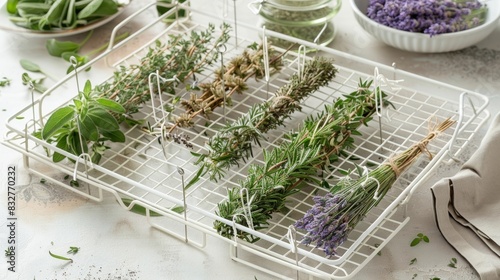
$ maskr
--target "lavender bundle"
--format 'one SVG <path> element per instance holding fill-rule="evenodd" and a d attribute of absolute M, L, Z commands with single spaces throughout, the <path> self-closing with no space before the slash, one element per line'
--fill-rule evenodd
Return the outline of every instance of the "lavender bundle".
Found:
<path fill-rule="evenodd" d="M 337 99 L 332 105 L 326 105 L 324 110 L 315 117 L 311 116 L 304 123 L 302 128 L 296 132 L 291 132 L 285 136 L 291 141 L 282 143 L 279 147 L 264 153 L 264 165 L 254 164 L 250 166 L 246 179 L 237 187 L 228 190 L 228 199 L 218 204 L 218 210 L 216 214 L 223 218 L 258 230 L 266 227 L 273 213 L 285 209 L 286 198 L 298 191 L 304 182 L 310 182 L 314 184 L 321 184 L 321 179 L 317 177 L 317 171 L 337 160 L 344 150 L 353 147 L 354 141 L 353 135 L 361 135 L 357 129 L 362 125 L 367 125 L 376 111 L 375 96 L 384 100 L 381 104 L 390 104 L 385 98 L 385 93 L 379 90 L 375 91 L 370 90 L 371 82 L 360 82 L 357 90 L 348 95 L 343 99 Z M 232 225 L 216 220 L 214 227 L 220 235 L 231 238 L 235 235 L 250 242 L 255 242 L 258 238 L 245 231 L 238 230 L 235 234 Z"/>
<path fill-rule="evenodd" d="M 405 31 L 415 32 L 428 34 L 431 36 L 444 33 L 456 32 L 472 28 L 481 24 L 486 20 L 487 10 L 487 6 L 476 0 L 428 0 L 418 1 L 396 0 L 370 0 L 367 12 L 368 17 L 383 25 Z"/>
<path fill-rule="evenodd" d="M 426 137 L 403 152 L 391 158 L 386 162 L 367 174 L 363 175 L 358 180 L 353 180 L 347 177 L 331 188 L 329 193 L 323 196 L 317 196 L 313 197 L 314 204 L 312 208 L 307 211 L 303 218 L 297 221 L 294 226 L 298 229 L 303 230 L 307 233 L 300 242 L 305 245 L 314 244 L 323 251 L 329 257 L 336 255 L 336 249 L 347 239 L 348 235 L 373 207 L 377 206 L 399 176 L 403 172 L 423 153 L 427 153 L 432 158 L 432 154 L 425 148 L 429 142 L 454 124 L 453 120 L 447 119 L 433 128 Z"/>
<path fill-rule="evenodd" d="M 335 76 L 338 71 L 334 66 L 332 59 L 327 59 L 323 57 L 317 57 L 305 63 L 302 75 L 294 74 L 290 79 L 287 84 L 279 88 L 274 97 L 268 101 L 252 106 L 247 114 L 241 116 L 238 120 L 233 123 L 229 124 L 212 137 L 207 144 L 208 153 L 199 154 L 195 164 L 200 166 L 199 173 L 190 182 L 194 182 L 207 173 L 210 175 L 210 179 L 215 181 L 224 176 L 225 170 L 229 169 L 231 166 L 238 165 L 241 160 L 245 160 L 252 156 L 252 143 L 259 144 L 263 138 L 263 134 L 282 125 L 284 120 L 294 112 L 301 109 L 299 102 L 310 94 L 316 91 L 321 87 L 327 85 Z"/>

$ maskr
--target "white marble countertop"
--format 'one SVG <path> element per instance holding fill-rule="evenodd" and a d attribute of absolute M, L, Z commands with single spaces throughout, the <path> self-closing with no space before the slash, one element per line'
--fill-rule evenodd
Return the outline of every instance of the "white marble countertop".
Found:
<path fill-rule="evenodd" d="M 125 211 L 116 204 L 113 197 L 106 195 L 103 202 L 97 203 L 52 185 L 39 183 L 39 178 L 31 178 L 23 169 L 22 158 L 20 154 L 0 144 L 1 163 L 0 180 L 2 187 L 0 193 L 0 242 L 2 250 L 6 248 L 8 235 L 6 173 L 9 165 L 18 167 L 17 222 L 16 236 L 18 247 L 15 273 L 8 271 L 5 260 L 0 267 L 0 278 L 5 279 L 220 279 L 274 279 L 268 274 L 230 260 L 228 244 L 218 239 L 209 238 L 207 247 L 203 249 L 195 248 L 150 227 L 142 216 Z M 489 111 L 495 115 L 500 104 L 500 24 L 491 36 L 474 47 L 452 53 L 434 54 L 417 54 L 397 50 L 380 43 L 363 31 L 355 21 L 348 1 L 344 1 L 341 11 L 334 19 L 337 35 L 329 47 L 391 66 L 394 61 L 398 68 L 486 95 L 490 98 Z M 408 204 L 408 214 L 412 219 L 397 236 L 352 279 L 413 279 L 429 279 L 435 277 L 442 279 L 478 279 L 473 269 L 444 240 L 435 225 L 429 184 L 418 188 Z M 29 92 L 21 82 L 22 69 L 18 60 L 25 58 L 36 62 L 56 79 L 63 77 L 67 66 L 65 62 L 48 55 L 45 49 L 45 38 L 32 38 L 0 31 L 0 75 L 13 79 L 10 86 L 0 88 L 0 132 L 3 136 L 6 130 L 4 123 L 7 118 L 32 101 Z M 122 15 L 108 25 L 97 29 L 91 41 L 86 48 L 90 49 L 106 41 L 111 26 L 145 3 L 135 0 Z M 80 252 L 74 256 L 74 263 L 68 263 L 50 257 L 48 251 L 65 255 L 70 245 L 80 247 Z M 249 23 L 256 22 L 256 17 L 247 10 L 247 1 L 235 1 L 240 19 Z M 412 247 L 408 246 L 419 231 L 430 237 L 430 243 Z M 222 6 L 221 0 L 205 7 L 218 14 Z M 448 267 L 451 258 L 457 258 L 457 268 Z M 82 34 L 67 39 L 81 40 Z M 206 1 L 196 0 L 192 5 L 198 5 Z M 417 258 L 417 263 L 409 265 L 412 258 Z M 50 84 L 56 82 L 49 78 L 45 83 Z"/>

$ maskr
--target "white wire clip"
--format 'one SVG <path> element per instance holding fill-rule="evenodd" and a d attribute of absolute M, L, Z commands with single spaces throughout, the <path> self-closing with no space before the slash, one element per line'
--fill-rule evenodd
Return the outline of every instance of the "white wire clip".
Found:
<path fill-rule="evenodd" d="M 297 254 L 297 247 L 296 232 L 297 234 L 295 227 L 292 225 L 291 224 L 288 228 L 286 236 L 288 240 L 291 245 L 291 252 L 295 254 L 296 252 Z"/>
<path fill-rule="evenodd" d="M 77 175 L 78 167 L 80 160 L 79 160 L 80 158 L 84 160 L 85 164 L 87 178 L 88 176 L 87 162 L 91 163 L 90 164 L 90 167 L 93 168 L 93 164 L 91 160 L 91 156 L 87 153 L 83 153 L 78 156 L 79 159 L 76 160 L 75 166 L 73 172 L 73 181 L 76 181 L 77 179 Z"/>
<path fill-rule="evenodd" d="M 367 167 L 365 166 L 363 166 L 363 171 L 362 176 L 365 176 L 365 179 L 361 184 L 362 187 L 365 188 L 367 183 L 371 180 L 375 181 L 377 185 L 373 198 L 374 200 L 378 200 L 380 198 L 379 194 L 380 188 L 380 184 L 379 180 L 371 176 L 369 176 L 369 172 Z"/>
<path fill-rule="evenodd" d="M 224 54 L 227 50 L 226 44 L 220 43 L 215 47 L 217 47 L 217 51 L 220 53 L 221 67 L 221 86 L 223 93 L 223 109 L 224 123 L 226 123 L 226 94 L 224 77 L 225 71 L 224 58 Z"/>
<path fill-rule="evenodd" d="M 168 79 L 164 78 L 160 75 L 158 70 L 155 71 L 157 72 L 151 73 L 149 74 L 148 79 L 149 88 L 151 100 L 151 104 L 153 109 L 153 116 L 155 120 L 156 124 L 162 120 L 166 119 L 166 117 L 165 110 L 161 110 L 162 114 L 162 118 L 161 119 L 157 117 L 156 112 L 154 98 L 154 83 L 153 79 L 156 75 L 156 87 L 160 102 L 160 108 L 164 108 L 164 103 L 162 97 L 161 90 L 160 81 L 165 82 L 180 82 L 175 74 L 172 78 Z"/>
<path fill-rule="evenodd" d="M 462 125 L 463 125 L 464 112 L 465 106 L 465 97 L 468 100 L 475 116 L 478 114 L 473 102 L 469 96 L 467 92 L 462 92 L 459 99 L 459 114 L 457 124 L 457 126 L 453 133 L 452 137 L 450 141 L 451 145 L 449 145 L 448 150 L 448 155 L 452 160 L 456 162 L 460 162 L 460 160 L 452 153 L 453 143 L 455 142 Z"/>
<path fill-rule="evenodd" d="M 247 5 L 250 11 L 256 15 L 258 15 L 263 7 L 263 3 L 267 1 L 264 0 L 258 0 L 251 2 Z"/>
<path fill-rule="evenodd" d="M 266 100 L 269 99 L 269 93 L 270 73 L 269 57 L 268 42 L 266 32 L 266 27 L 264 24 L 262 27 L 263 52 L 264 66 L 264 67 L 266 86 Z"/>
<path fill-rule="evenodd" d="M 307 50 L 306 51 L 306 47 L 303 45 L 302 45 L 298 48 L 297 55 L 298 53 L 297 62 L 297 74 L 300 80 L 303 80 L 305 63 Z"/>
<path fill-rule="evenodd" d="M 240 191 L 240 197 L 242 205 L 243 213 L 246 219 L 249 226 L 253 231 L 254 229 L 253 220 L 251 214 L 251 204 L 253 201 L 253 197 L 251 198 L 249 198 L 249 193 L 247 188 L 242 188 Z M 247 199 L 247 202 L 245 203 L 243 196 L 244 195 L 246 195 Z"/>
<path fill-rule="evenodd" d="M 318 43 L 322 35 L 326 29 L 328 25 L 328 22 L 324 24 L 321 30 L 318 34 L 313 41 L 313 43 L 318 44 L 320 43 Z"/>

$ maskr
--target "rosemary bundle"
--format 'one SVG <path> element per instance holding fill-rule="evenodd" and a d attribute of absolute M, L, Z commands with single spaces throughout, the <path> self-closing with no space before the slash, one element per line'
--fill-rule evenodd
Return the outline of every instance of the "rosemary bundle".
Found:
<path fill-rule="evenodd" d="M 50 143 L 55 142 L 57 147 L 72 154 L 79 155 L 83 153 L 88 153 L 93 163 L 98 163 L 104 153 L 109 147 L 105 145 L 105 141 L 116 142 L 122 142 L 126 141 L 124 133 L 119 130 L 119 122 L 126 121 L 133 123 L 138 123 L 131 119 L 130 115 L 139 111 L 141 105 L 150 100 L 149 75 L 156 72 L 165 79 L 170 79 L 175 76 L 179 81 L 183 82 L 196 73 L 201 72 L 204 67 L 213 63 L 218 59 L 218 47 L 229 39 L 229 25 L 223 23 L 220 36 L 214 39 L 215 27 L 211 24 L 206 30 L 198 32 L 194 31 L 187 35 L 170 35 L 167 45 L 157 41 L 155 47 L 151 47 L 138 65 L 124 66 L 114 73 L 113 79 L 92 88 L 89 80 L 85 85 L 84 91 L 79 93 L 70 105 L 57 109 L 48 119 L 41 131 L 34 135 Z M 161 83 L 160 93 L 164 92 L 175 94 L 176 83 Z M 63 160 L 64 156 L 58 153 L 54 153 L 53 158 L 54 163 Z"/>
<path fill-rule="evenodd" d="M 202 92 L 200 96 L 194 93 L 191 94 L 189 99 L 181 101 L 181 105 L 185 108 L 185 112 L 175 119 L 175 124 L 169 128 L 169 133 L 177 127 L 189 127 L 193 126 L 193 119 L 198 115 L 202 114 L 208 117 L 214 109 L 223 105 L 224 101 L 231 106 L 231 96 L 235 93 L 242 93 L 247 87 L 246 81 L 252 77 L 261 78 L 265 75 L 264 56 L 263 44 L 259 45 L 253 44 L 244 50 L 242 54 L 232 58 L 228 64 L 214 71 L 216 77 L 212 82 L 204 83 L 198 85 Z M 284 54 L 276 51 L 272 48 L 268 46 L 269 67 L 270 71 L 275 71 L 279 70 L 282 64 L 281 58 Z"/>
<path fill-rule="evenodd" d="M 286 85 L 279 88 L 273 98 L 263 103 L 252 106 L 248 112 L 233 123 L 227 125 L 216 133 L 207 143 L 208 153 L 200 154 L 193 154 L 199 157 L 195 163 L 200 166 L 196 176 L 190 182 L 194 182 L 204 175 L 208 173 L 211 179 L 216 181 L 224 176 L 226 170 L 232 166 L 237 165 L 241 160 L 245 160 L 253 156 L 252 151 L 252 143 L 260 144 L 260 141 L 264 138 L 263 134 L 282 125 L 285 119 L 294 112 L 301 109 L 299 102 L 310 94 L 316 91 L 321 87 L 327 85 L 335 76 L 338 71 L 333 64 L 333 60 L 322 57 L 316 57 L 305 64 L 301 76 L 297 73 L 293 74 Z"/>
<path fill-rule="evenodd" d="M 313 197 L 315 203 L 312 208 L 307 211 L 304 217 L 295 223 L 295 228 L 303 230 L 307 233 L 300 242 L 306 245 L 315 244 L 319 248 L 329 257 L 336 255 L 336 249 L 346 240 L 348 235 L 373 207 L 377 206 L 396 180 L 422 153 L 426 153 L 432 158 L 432 154 L 425 148 L 429 142 L 454 124 L 453 120 L 447 119 L 441 123 L 431 128 L 429 133 L 426 137 L 403 152 L 391 158 L 372 171 L 362 175 L 356 180 L 346 177 L 330 189 L 326 195 Z"/>
<path fill-rule="evenodd" d="M 297 132 L 291 132 L 285 136 L 291 140 L 283 143 L 278 147 L 268 152 L 264 151 L 264 165 L 254 164 L 250 166 L 246 179 L 240 182 L 239 186 L 228 190 L 228 199 L 218 204 L 218 210 L 216 214 L 225 219 L 258 230 L 266 227 L 273 213 L 284 209 L 286 198 L 299 190 L 301 183 L 308 182 L 319 185 L 321 181 L 317 176 L 318 169 L 322 169 L 337 159 L 344 150 L 353 147 L 354 143 L 353 135 L 360 135 L 358 127 L 369 122 L 376 111 L 376 96 L 384 101 L 379 104 L 390 104 L 386 99 L 386 94 L 380 90 L 370 91 L 371 81 L 367 82 L 360 81 L 358 89 L 341 99 L 337 99 L 332 105 L 326 105 L 324 110 L 315 117 L 310 116 L 305 121 L 302 128 Z M 215 221 L 214 227 L 220 235 L 231 238 L 235 235 L 250 242 L 255 242 L 258 238 L 245 231 L 234 232 L 232 226 L 220 221 Z"/>

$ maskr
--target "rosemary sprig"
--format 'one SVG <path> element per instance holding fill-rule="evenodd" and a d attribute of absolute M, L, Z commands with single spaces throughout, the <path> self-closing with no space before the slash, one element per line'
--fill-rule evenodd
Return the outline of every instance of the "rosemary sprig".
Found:
<path fill-rule="evenodd" d="M 226 170 L 233 166 L 238 165 L 241 160 L 245 160 L 253 156 L 252 151 L 252 142 L 260 145 L 260 141 L 264 138 L 263 134 L 282 125 L 285 119 L 297 110 L 301 110 L 300 101 L 323 86 L 327 85 L 335 76 L 338 71 L 333 64 L 333 60 L 322 57 L 316 57 L 305 64 L 301 76 L 297 72 L 291 76 L 287 84 L 279 88 L 273 98 L 263 103 L 252 106 L 248 112 L 233 123 L 227 125 L 211 138 L 207 144 L 208 152 L 203 154 L 193 154 L 199 157 L 195 163 L 199 166 L 199 170 L 194 178 L 190 182 L 195 182 L 202 176 L 208 173 L 211 180 L 216 181 L 224 176 Z"/>
<path fill-rule="evenodd" d="M 264 49 L 262 44 L 257 47 L 253 45 L 244 50 L 242 54 L 232 58 L 228 64 L 214 71 L 216 77 L 212 82 L 199 84 L 199 88 L 203 91 L 200 96 L 194 93 L 191 94 L 189 100 L 181 100 L 181 104 L 187 111 L 175 119 L 175 123 L 169 129 L 170 133 L 177 127 L 192 127 L 194 118 L 198 115 L 202 114 L 207 117 L 217 108 L 223 105 L 224 101 L 231 106 L 231 96 L 235 93 L 242 93 L 247 87 L 246 81 L 252 77 L 261 78 L 265 75 L 264 58 Z M 270 71 L 278 71 L 282 65 L 282 57 L 286 52 L 280 53 L 276 51 L 271 47 L 268 47 L 269 61 Z"/>
<path fill-rule="evenodd" d="M 365 82 L 360 81 L 358 89 L 341 99 L 337 99 L 332 105 L 326 105 L 324 110 L 315 117 L 310 116 L 305 121 L 302 128 L 297 132 L 290 132 L 287 136 L 291 141 L 283 143 L 278 147 L 268 152 L 264 151 L 264 165 L 255 164 L 250 166 L 246 179 L 242 181 L 238 187 L 228 190 L 228 199 L 218 204 L 218 210 L 216 214 L 225 219 L 258 230 L 266 227 L 273 213 L 284 209 L 286 198 L 299 190 L 301 183 L 305 181 L 320 185 L 321 181 L 317 176 L 317 171 L 334 162 L 344 150 L 353 147 L 354 141 L 353 135 L 361 135 L 357 128 L 363 124 L 367 125 L 376 111 L 375 100 L 376 94 L 384 100 L 383 104 L 391 104 L 385 99 L 386 94 L 380 90 L 374 91 L 370 90 L 371 81 Z M 232 226 L 220 221 L 215 221 L 214 227 L 220 235 L 231 238 L 235 235 Z M 236 235 L 240 238 L 253 242 L 259 239 L 247 232 L 238 230 Z M 243 200 L 246 205 L 241 205 Z M 241 215 L 246 212 L 250 214 Z"/>

